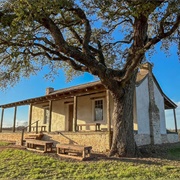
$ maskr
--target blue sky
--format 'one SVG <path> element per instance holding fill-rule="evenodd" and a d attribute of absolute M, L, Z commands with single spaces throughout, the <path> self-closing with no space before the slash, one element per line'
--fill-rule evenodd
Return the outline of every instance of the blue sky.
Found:
<path fill-rule="evenodd" d="M 89 74 L 85 74 L 72 80 L 68 84 L 62 70 L 60 76 L 56 78 L 54 82 L 47 81 L 43 77 L 43 71 L 37 74 L 37 76 L 33 76 L 28 79 L 22 79 L 16 86 L 8 88 L 6 91 L 0 91 L 0 104 L 4 104 L 40 96 L 45 95 L 45 89 L 48 87 L 54 87 L 55 89 L 59 89 L 69 87 L 75 85 L 93 81 L 96 79 Z M 172 53 L 170 57 L 166 57 L 164 53 L 158 49 L 158 53 L 153 56 L 150 62 L 154 64 L 153 72 L 161 87 L 165 94 L 177 104 L 178 108 L 176 109 L 177 119 L 178 128 L 180 129 L 180 61 L 179 63 L 175 47 L 171 47 L 171 53 Z M 22 124 L 23 122 L 27 121 L 28 117 L 28 106 L 24 106 L 22 107 L 18 107 L 17 116 L 18 125 Z M 13 119 L 13 114 L 14 108 L 10 108 L 5 110 L 4 119 L 4 125 L 8 125 L 6 126 L 12 125 Z M 166 123 L 168 128 L 174 128 L 173 110 L 169 110 L 166 114 Z"/>

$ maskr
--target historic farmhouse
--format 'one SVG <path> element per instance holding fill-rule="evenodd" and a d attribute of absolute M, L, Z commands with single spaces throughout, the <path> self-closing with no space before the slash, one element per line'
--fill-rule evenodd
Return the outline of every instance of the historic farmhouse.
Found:
<path fill-rule="evenodd" d="M 31 132 L 43 132 L 44 136 L 43 135 L 44 140 L 51 140 L 55 143 L 77 144 L 82 145 L 88 145 L 92 146 L 94 151 L 104 152 L 110 149 L 113 130 L 113 120 L 112 116 L 113 108 L 113 101 L 110 94 L 99 81 L 55 91 L 53 88 L 47 88 L 45 96 L 38 97 L 17 102 L 1 105 L 2 111 L 0 129 L 0 140 L 16 138 L 20 138 L 20 134 L 15 132 L 16 116 L 16 111 L 18 106 L 29 105 L 29 114 L 28 131 L 24 134 L 26 135 Z M 152 72 L 152 65 L 146 62 L 140 69 L 137 78 L 134 100 L 134 129 L 135 139 L 138 145 L 153 144 L 158 144 L 170 142 L 177 142 L 178 140 L 175 108 L 178 106 L 170 100 L 163 92 Z M 3 113 L 6 108 L 11 108 L 14 107 L 14 118 L 13 133 L 7 133 L 3 132 Z M 165 118 L 165 109 L 173 109 L 174 117 L 171 122 L 175 124 L 175 132 L 171 133 L 167 132 Z"/>

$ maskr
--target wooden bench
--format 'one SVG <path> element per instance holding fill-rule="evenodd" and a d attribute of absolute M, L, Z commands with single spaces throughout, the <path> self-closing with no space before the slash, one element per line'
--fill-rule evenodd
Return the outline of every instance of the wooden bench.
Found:
<path fill-rule="evenodd" d="M 95 130 L 96 131 L 100 131 L 100 127 L 101 123 L 89 123 L 85 124 L 77 124 L 77 129 L 78 131 L 82 131 L 82 128 L 83 126 L 91 128 L 90 127 L 90 126 L 94 126 Z"/>
<path fill-rule="evenodd" d="M 52 152 L 52 151 L 53 142 L 51 141 L 36 140 L 34 139 L 27 139 L 26 142 L 27 149 L 37 151 L 46 153 L 47 152 Z M 40 147 L 38 146 L 43 147 L 43 150 L 37 149 L 35 148 Z"/>
<path fill-rule="evenodd" d="M 56 145 L 57 153 L 58 155 L 62 157 L 74 158 L 76 159 L 83 160 L 89 158 L 91 155 L 92 146 L 83 146 L 79 145 L 65 144 L 58 144 Z"/>

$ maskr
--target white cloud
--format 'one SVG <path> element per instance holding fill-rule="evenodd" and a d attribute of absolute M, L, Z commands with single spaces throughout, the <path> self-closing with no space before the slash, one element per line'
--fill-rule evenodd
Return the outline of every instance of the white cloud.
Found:
<path fill-rule="evenodd" d="M 28 124 L 28 122 L 26 121 L 20 120 L 16 120 L 16 127 L 21 126 L 27 126 Z M 12 127 L 13 126 L 13 122 L 3 122 L 3 126 L 4 128 L 7 127 Z"/>
<path fill-rule="evenodd" d="M 17 120 L 16 124 L 17 128 L 19 126 L 27 126 L 28 124 L 28 122 L 27 121 Z"/>

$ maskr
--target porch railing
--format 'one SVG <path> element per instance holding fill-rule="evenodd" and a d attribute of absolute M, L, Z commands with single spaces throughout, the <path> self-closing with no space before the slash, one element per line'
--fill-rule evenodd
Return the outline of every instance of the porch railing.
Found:
<path fill-rule="evenodd" d="M 23 146 L 24 135 L 24 131 L 29 127 L 31 127 L 31 125 L 36 124 L 36 134 L 38 134 L 38 124 L 39 120 L 38 120 L 34 122 L 22 129 L 21 138 L 21 145 Z"/>

